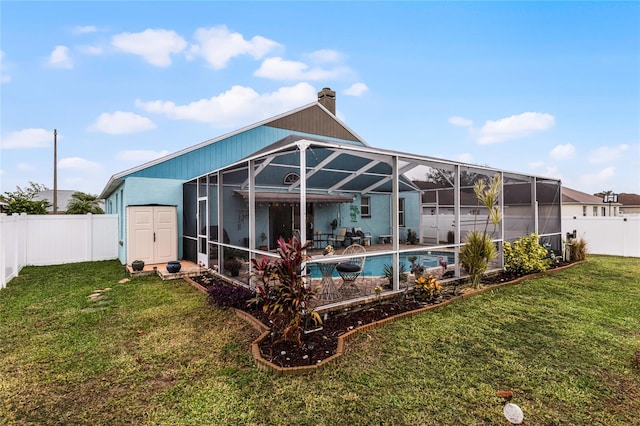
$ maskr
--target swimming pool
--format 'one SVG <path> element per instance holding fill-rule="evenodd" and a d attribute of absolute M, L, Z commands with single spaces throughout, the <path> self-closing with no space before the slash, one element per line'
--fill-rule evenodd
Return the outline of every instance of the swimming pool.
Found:
<path fill-rule="evenodd" d="M 450 252 L 430 251 L 425 252 L 405 253 L 400 254 L 400 264 L 404 263 L 406 272 L 410 272 L 411 264 L 407 259 L 412 256 L 417 256 L 416 263 L 421 265 L 426 268 L 430 268 L 439 267 L 439 258 L 442 256 L 449 266 L 455 264 L 454 253 Z M 383 276 L 385 265 L 392 265 L 392 255 L 379 255 L 371 254 L 366 257 L 364 272 L 363 276 Z M 317 265 L 311 265 L 309 275 L 313 278 L 320 278 L 321 276 Z M 337 272 L 334 272 L 333 277 L 338 276 Z"/>

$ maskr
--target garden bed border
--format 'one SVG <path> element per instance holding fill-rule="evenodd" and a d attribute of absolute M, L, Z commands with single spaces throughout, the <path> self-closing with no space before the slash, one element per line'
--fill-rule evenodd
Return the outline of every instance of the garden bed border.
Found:
<path fill-rule="evenodd" d="M 336 353 L 329 357 L 313 365 L 290 367 L 281 367 L 263 358 L 261 354 L 259 344 L 270 334 L 270 328 L 247 312 L 239 309 L 233 308 L 236 315 L 247 322 L 261 334 L 251 343 L 251 351 L 258 369 L 273 372 L 279 375 L 305 375 L 321 370 L 344 354 L 346 349 L 346 343 L 358 333 L 370 329 L 382 326 L 388 323 L 442 307 L 454 302 L 468 298 L 488 291 L 507 286 L 518 284 L 526 280 L 570 268 L 587 262 L 587 259 L 537 273 L 525 275 L 516 279 L 502 283 L 483 287 L 479 289 L 467 291 L 460 295 L 451 298 L 443 302 L 406 312 L 366 324 L 353 329 L 338 337 Z M 208 290 L 188 277 L 183 278 L 200 291 L 206 294 Z"/>

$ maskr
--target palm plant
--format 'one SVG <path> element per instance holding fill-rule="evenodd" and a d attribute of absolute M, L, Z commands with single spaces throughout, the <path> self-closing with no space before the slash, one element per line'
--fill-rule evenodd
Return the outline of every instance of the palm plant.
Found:
<path fill-rule="evenodd" d="M 100 208 L 97 195 L 94 195 L 81 192 L 76 192 L 71 196 L 71 199 L 68 203 L 66 213 L 69 214 L 85 214 L 89 213 L 96 214 L 104 214 L 103 208 Z"/>
<path fill-rule="evenodd" d="M 460 255 L 460 262 L 470 275 L 472 286 L 475 289 L 479 288 L 482 275 L 486 270 L 490 261 L 497 256 L 497 251 L 491 240 L 491 235 L 495 230 L 497 225 L 502 219 L 500 210 L 498 204 L 498 198 L 501 192 L 501 178 L 499 174 L 496 174 L 489 184 L 485 184 L 484 180 L 479 180 L 474 186 L 474 190 L 477 200 L 477 205 L 474 223 L 474 229 L 468 233 L 465 238 L 465 245 L 461 248 Z M 488 212 L 483 231 L 476 230 L 477 219 L 479 208 L 481 204 L 488 209 Z M 493 230 L 490 235 L 488 231 L 490 221 L 493 225 Z"/>

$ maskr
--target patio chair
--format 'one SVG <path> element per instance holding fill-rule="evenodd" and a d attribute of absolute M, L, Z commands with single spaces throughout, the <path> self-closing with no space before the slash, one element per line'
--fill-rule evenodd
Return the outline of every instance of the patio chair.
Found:
<path fill-rule="evenodd" d="M 342 286 L 338 289 L 343 296 L 354 296 L 360 294 L 360 290 L 355 283 L 356 279 L 361 275 L 364 270 L 365 260 L 365 256 L 357 256 L 340 263 L 336 266 L 336 270 L 343 280 Z M 360 255 L 366 253 L 366 249 L 362 246 L 358 244 L 352 244 L 343 251 L 343 255 Z"/>
<path fill-rule="evenodd" d="M 346 233 L 348 229 L 343 227 L 339 229 L 336 235 L 337 236 L 330 236 L 327 238 L 328 244 L 333 245 L 334 247 L 338 245 L 339 242 L 340 246 L 344 245 L 346 237 Z"/>

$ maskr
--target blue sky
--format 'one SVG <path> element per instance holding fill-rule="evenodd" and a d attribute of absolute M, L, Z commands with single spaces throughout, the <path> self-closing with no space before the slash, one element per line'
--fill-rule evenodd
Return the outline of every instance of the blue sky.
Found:
<path fill-rule="evenodd" d="M 328 86 L 337 92 L 337 116 L 372 146 L 496 167 L 511 171 L 561 178 L 565 186 L 591 193 L 603 190 L 640 193 L 640 4 L 636 2 L 345 2 L 1 2 L 0 6 L 1 94 L 0 192 L 11 191 L 32 181 L 53 187 L 53 128 L 58 130 L 58 188 L 99 194 L 111 175 L 314 101 L 318 90 Z"/>

